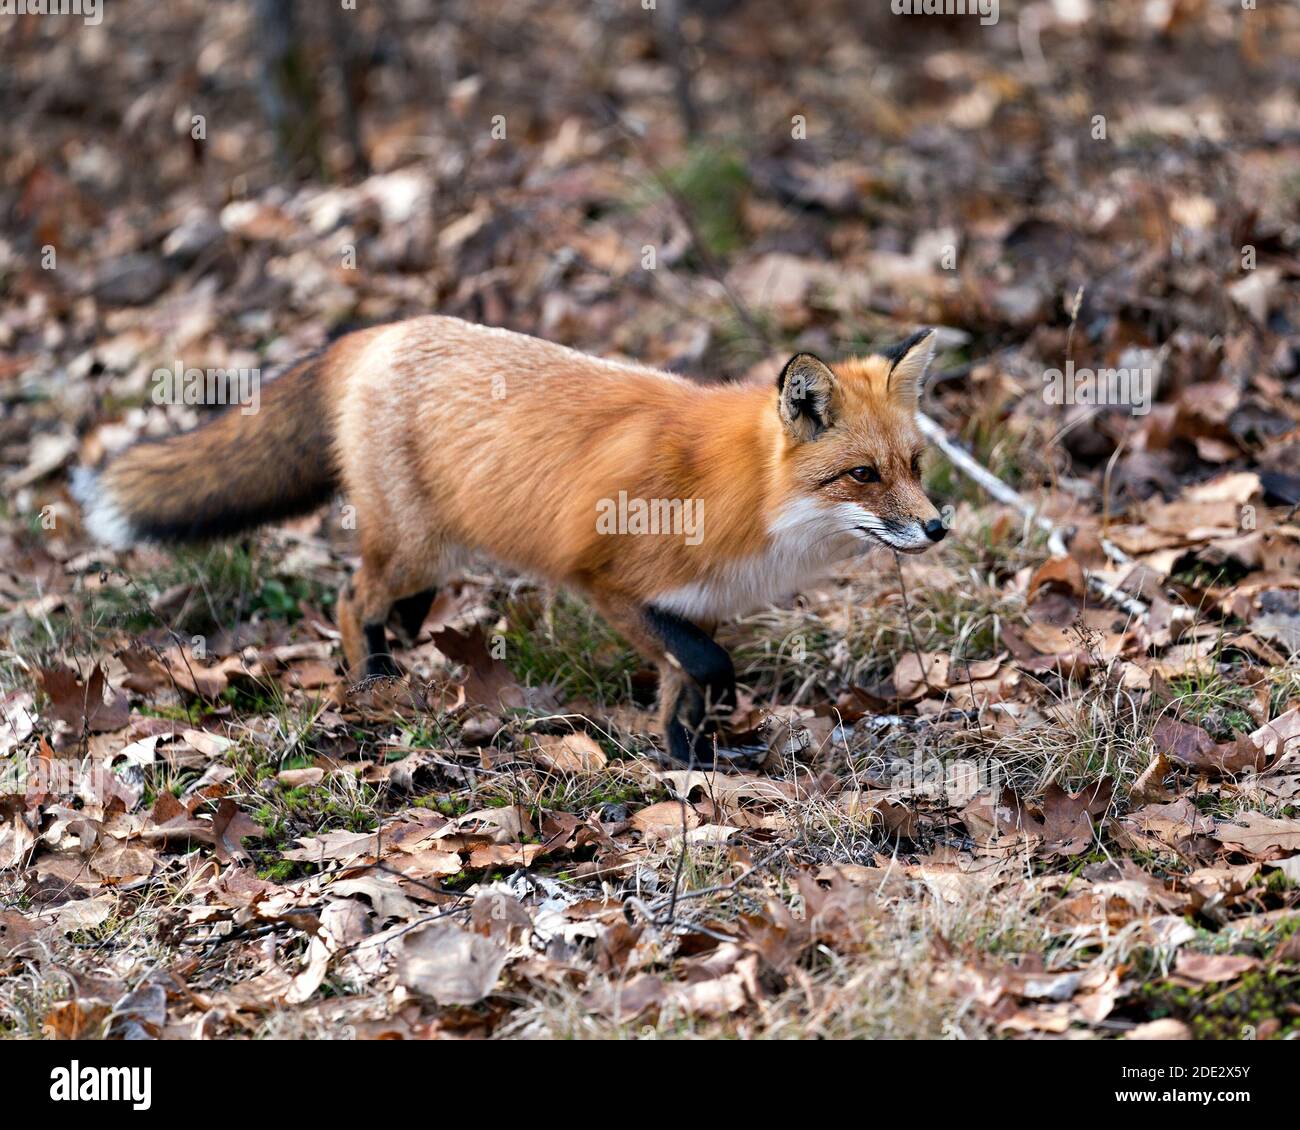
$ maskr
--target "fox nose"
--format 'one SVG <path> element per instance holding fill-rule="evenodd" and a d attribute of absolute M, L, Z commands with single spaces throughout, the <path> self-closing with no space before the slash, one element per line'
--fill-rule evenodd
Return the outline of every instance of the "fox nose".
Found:
<path fill-rule="evenodd" d="M 925 523 L 923 528 L 926 535 L 932 542 L 937 543 L 943 540 L 946 535 L 946 527 L 940 518 L 932 519 Z"/>

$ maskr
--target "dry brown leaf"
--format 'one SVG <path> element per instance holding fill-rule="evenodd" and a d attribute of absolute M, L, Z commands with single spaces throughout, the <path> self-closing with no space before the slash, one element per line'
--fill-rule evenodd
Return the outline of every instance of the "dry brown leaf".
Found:
<path fill-rule="evenodd" d="M 1225 982 L 1235 980 L 1243 974 L 1258 968 L 1260 963 L 1256 958 L 1238 955 L 1204 954 L 1180 948 L 1176 957 L 1175 972 L 1179 977 L 1201 984 Z"/>
<path fill-rule="evenodd" d="M 1163 781 L 1170 771 L 1170 765 L 1164 753 L 1157 753 L 1136 780 L 1130 792 L 1130 799 L 1134 802 L 1138 803 L 1168 799 L 1168 791 L 1164 788 Z"/>
<path fill-rule="evenodd" d="M 894 686 L 898 697 L 904 701 L 921 697 L 929 690 L 943 691 L 950 685 L 949 676 L 951 662 L 948 654 L 931 652 L 906 652 L 896 665 L 893 677 Z"/>
<path fill-rule="evenodd" d="M 1216 839 L 1257 859 L 1278 858 L 1300 851 L 1300 820 L 1273 818 L 1258 812 L 1246 812 L 1235 815 L 1234 823 L 1220 822 L 1211 834 Z"/>
<path fill-rule="evenodd" d="M 130 716 L 129 699 L 124 693 L 114 691 L 109 687 L 102 667 L 97 665 L 84 684 L 73 669 L 60 665 L 38 669 L 37 676 L 41 689 L 48 699 L 46 710 L 50 716 L 67 724 L 75 737 L 84 732 L 113 732 L 126 726 Z"/>
<path fill-rule="evenodd" d="M 250 858 L 240 843 L 243 837 L 259 838 L 265 835 L 265 830 L 239 809 L 233 800 L 226 798 L 221 801 L 212 822 L 212 833 L 214 840 L 214 851 L 220 862 L 229 863 L 235 860 Z"/>
<path fill-rule="evenodd" d="M 513 844 L 493 843 L 476 845 L 470 851 L 467 866 L 472 869 L 479 870 L 502 867 L 530 867 L 535 859 L 547 851 L 544 844 Z"/>
<path fill-rule="evenodd" d="M 1041 588 L 1054 588 L 1066 592 L 1077 598 L 1083 598 L 1087 593 L 1083 567 L 1071 556 L 1050 558 L 1036 570 L 1030 581 L 1026 596 L 1027 602 L 1032 602 Z"/>
<path fill-rule="evenodd" d="M 561 736 L 540 736 L 534 739 L 535 743 L 529 750 L 530 755 L 544 767 L 558 772 L 579 774 L 599 772 L 606 767 L 607 759 L 602 747 L 586 733 L 572 733 Z"/>
<path fill-rule="evenodd" d="M 432 1000 L 439 1005 L 475 1005 L 491 993 L 505 964 L 506 951 L 487 937 L 450 924 L 435 922 L 408 932 L 400 940 L 397 958 L 397 974 L 399 983 L 412 992 Z"/>
<path fill-rule="evenodd" d="M 1139 1024 L 1125 1035 L 1125 1039 L 1139 1041 L 1190 1040 L 1194 1038 L 1190 1028 L 1182 1021 L 1172 1018 L 1163 1018 Z"/>
<path fill-rule="evenodd" d="M 350 862 L 363 858 L 376 859 L 380 846 L 380 836 L 373 832 L 358 833 L 342 831 L 320 833 L 313 837 L 300 837 L 295 841 L 300 847 L 284 851 L 280 854 L 285 860 L 316 863 L 335 861 Z"/>
<path fill-rule="evenodd" d="M 447 627 L 433 634 L 433 642 L 441 652 L 454 662 L 465 665 L 468 669 L 464 686 L 466 700 L 471 705 L 484 706 L 492 710 L 515 709 L 525 705 L 526 695 L 503 660 L 491 656 L 483 629 L 477 625 L 467 634 Z"/>
<path fill-rule="evenodd" d="M 320 783 L 325 778 L 325 771 L 317 767 L 309 767 L 305 768 L 284 770 L 277 774 L 276 780 L 286 788 L 309 787 Z"/>
<path fill-rule="evenodd" d="M 1285 756 L 1293 754 L 1297 755 L 1294 763 L 1300 763 L 1300 707 L 1288 711 L 1261 726 L 1249 735 L 1249 741 L 1259 750 L 1264 761 L 1276 765 Z"/>
<path fill-rule="evenodd" d="M 701 822 L 700 814 L 691 805 L 677 801 L 664 801 L 643 808 L 632 814 L 630 818 L 631 827 L 643 833 L 654 832 L 665 834 L 679 833 L 684 829 L 688 831 L 699 826 Z"/>

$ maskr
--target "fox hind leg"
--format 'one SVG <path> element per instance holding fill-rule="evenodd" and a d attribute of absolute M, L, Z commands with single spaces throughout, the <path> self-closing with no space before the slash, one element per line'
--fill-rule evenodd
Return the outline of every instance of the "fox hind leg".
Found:
<path fill-rule="evenodd" d="M 337 616 L 349 678 L 358 680 L 375 676 L 396 676 L 400 674 L 388 646 L 385 625 L 392 602 L 384 589 L 369 575 L 364 564 L 339 594 Z"/>
<path fill-rule="evenodd" d="M 413 646 L 418 638 L 420 630 L 439 591 L 435 585 L 408 596 L 403 597 L 394 602 L 390 615 L 396 619 L 400 637 L 407 646 Z"/>

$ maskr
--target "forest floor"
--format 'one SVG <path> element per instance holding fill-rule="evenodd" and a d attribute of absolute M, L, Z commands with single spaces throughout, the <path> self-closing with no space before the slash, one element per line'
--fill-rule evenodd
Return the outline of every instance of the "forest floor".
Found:
<path fill-rule="evenodd" d="M 1009 1 L 1000 25 L 856 15 L 855 4 L 759 2 L 689 21 L 702 134 L 687 139 L 650 16 L 558 2 L 437 5 L 440 15 L 356 14 L 372 70 L 361 117 L 370 169 L 351 176 L 284 178 L 261 127 L 244 7 L 120 0 L 97 29 L 2 27 L 11 128 L 0 138 L 0 477 L 0 1034 L 16 1037 L 234 1036 L 1277 1037 L 1300 1034 L 1300 364 L 1300 11 L 1280 5 L 1090 5 L 1044 4 L 1028 41 Z M 924 408 L 954 441 L 1067 534 L 1068 555 L 1054 555 L 1044 531 L 932 450 L 924 474 L 952 532 L 924 558 L 859 560 L 796 599 L 722 628 L 743 688 L 737 722 L 766 724 L 772 751 L 761 771 L 711 774 L 663 765 L 652 728 L 654 676 L 581 600 L 481 562 L 439 596 L 397 679 L 353 686 L 343 676 L 332 608 L 357 552 L 342 506 L 225 545 L 112 553 L 88 542 L 66 485 L 69 469 L 196 423 L 205 410 L 153 398 L 159 367 L 280 367 L 347 328 L 436 310 L 713 380 L 770 380 L 795 348 L 840 358 L 936 325 L 941 345 Z M 1055 403 L 1046 381 L 1068 365 L 1150 374 L 1149 403 Z"/>

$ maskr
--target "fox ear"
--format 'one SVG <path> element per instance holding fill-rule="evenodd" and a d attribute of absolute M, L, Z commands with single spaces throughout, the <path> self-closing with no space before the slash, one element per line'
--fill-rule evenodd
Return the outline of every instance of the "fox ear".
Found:
<path fill-rule="evenodd" d="M 836 380 L 830 369 L 819 358 L 807 353 L 800 353 L 793 356 L 782 369 L 777 381 L 779 393 L 779 413 L 787 431 L 794 440 L 802 442 L 814 439 L 833 423 Z"/>
<path fill-rule="evenodd" d="M 919 405 L 920 395 L 927 369 L 933 356 L 936 337 L 934 329 L 924 329 L 885 353 L 892 361 L 887 383 L 888 396 L 896 404 L 909 412 L 917 412 Z"/>

